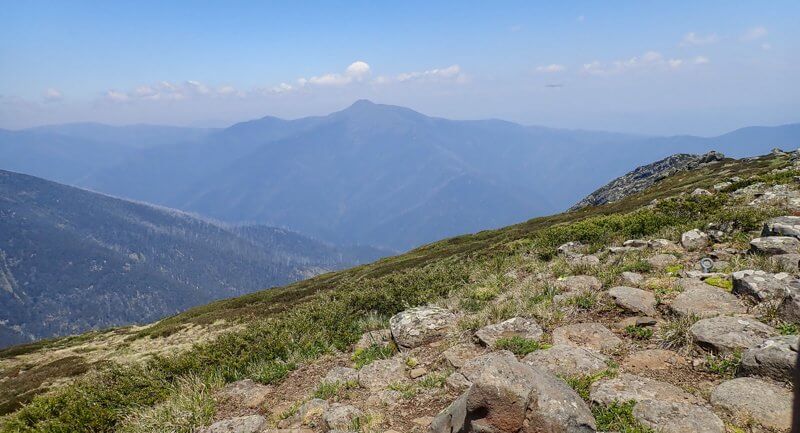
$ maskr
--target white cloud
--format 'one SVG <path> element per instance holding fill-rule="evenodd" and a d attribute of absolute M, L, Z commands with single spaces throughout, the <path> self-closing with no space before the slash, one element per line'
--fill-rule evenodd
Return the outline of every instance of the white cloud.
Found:
<path fill-rule="evenodd" d="M 549 64 L 551 65 L 538 66 L 536 69 L 537 72 L 551 73 L 555 73 L 564 71 L 567 68 L 563 65 L 557 64 Z"/>
<path fill-rule="evenodd" d="M 53 88 L 48 88 L 43 92 L 43 97 L 46 102 L 56 102 L 62 100 L 63 96 L 62 92 L 57 89 Z"/>
<path fill-rule="evenodd" d="M 669 59 L 668 62 L 669 67 L 675 69 L 679 68 L 683 63 L 684 61 L 681 59 Z"/>
<path fill-rule="evenodd" d="M 693 59 L 693 63 L 699 65 L 706 64 L 710 63 L 710 61 L 707 57 L 703 56 L 698 56 Z"/>
<path fill-rule="evenodd" d="M 684 37 L 680 45 L 683 46 L 699 46 L 713 44 L 718 42 L 719 38 L 715 33 L 711 33 L 707 35 L 703 36 L 698 34 L 694 32 L 688 32 Z"/>
<path fill-rule="evenodd" d="M 340 86 L 365 80 L 371 73 L 371 68 L 366 62 L 360 61 L 356 61 L 349 65 L 346 69 L 344 73 L 329 73 L 319 76 L 314 76 L 307 79 L 303 78 L 298 80 L 301 86 L 308 84 L 322 86 Z"/>
<path fill-rule="evenodd" d="M 456 64 L 443 68 L 438 68 L 422 71 L 407 72 L 398 74 L 392 77 L 381 76 L 373 80 L 379 84 L 383 84 L 395 82 L 428 81 L 447 81 L 466 82 L 466 77 L 462 72 L 460 66 Z"/>
<path fill-rule="evenodd" d="M 752 41 L 756 40 L 761 39 L 767 36 L 768 32 L 766 28 L 762 26 L 757 26 L 749 29 L 740 37 L 744 41 Z"/>
<path fill-rule="evenodd" d="M 106 93 L 105 97 L 110 101 L 115 102 L 124 102 L 128 100 L 129 99 L 127 93 L 115 91 L 116 90 L 108 90 Z"/>
<path fill-rule="evenodd" d="M 696 57 L 692 62 L 686 59 L 676 58 L 665 59 L 661 53 L 656 51 L 648 51 L 640 56 L 636 56 L 626 59 L 613 61 L 605 63 L 596 60 L 592 62 L 584 64 L 582 69 L 584 73 L 595 75 L 604 75 L 617 74 L 635 70 L 661 70 L 678 69 L 690 62 L 697 64 L 701 64 L 708 63 L 708 59 L 704 57 Z"/>

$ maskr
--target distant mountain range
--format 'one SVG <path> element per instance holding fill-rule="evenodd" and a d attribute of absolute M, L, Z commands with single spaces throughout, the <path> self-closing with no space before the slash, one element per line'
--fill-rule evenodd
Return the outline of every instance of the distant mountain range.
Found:
<path fill-rule="evenodd" d="M 430 117 L 406 108 L 359 101 L 346 109 L 324 116 L 287 120 L 271 117 L 240 123 L 222 130 L 168 129 L 141 125 L 107 131 L 103 125 L 64 126 L 0 132 L 0 167 L 27 173 L 120 196 L 182 209 L 231 223 L 251 222 L 284 227 L 334 243 L 367 244 L 402 250 L 445 237 L 506 225 L 567 208 L 603 184 L 635 167 L 678 153 L 704 153 L 713 149 L 735 157 L 767 153 L 772 147 L 795 148 L 800 144 L 800 124 L 745 128 L 721 136 L 707 138 L 690 136 L 650 137 L 617 133 L 532 127 L 498 120 L 457 121 Z M 138 133 L 139 141 L 124 138 Z M 148 135 L 136 131 L 149 128 Z"/>
<path fill-rule="evenodd" d="M 337 248 L 283 229 L 264 226 L 231 227 L 207 221 L 182 212 L 123 200 L 21 174 L 0 170 L 0 347 L 45 337 L 77 333 L 92 329 L 155 320 L 216 299 L 235 296 L 265 288 L 285 284 L 327 271 L 372 261 L 387 253 L 368 248 Z"/>

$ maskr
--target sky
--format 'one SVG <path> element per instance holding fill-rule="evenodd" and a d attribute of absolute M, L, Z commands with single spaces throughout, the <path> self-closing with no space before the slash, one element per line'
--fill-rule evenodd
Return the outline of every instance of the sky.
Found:
<path fill-rule="evenodd" d="M 677 134 L 715 135 L 748 125 L 776 125 L 800 121 L 800 1 L 544 2 L 522 1 L 397 2 L 237 1 L 3 1 L 0 15 L 0 128 L 17 129 L 46 124 L 92 121 L 113 124 L 145 123 L 215 127 L 269 115 L 292 118 L 324 114 L 344 108 L 358 99 L 410 107 L 429 115 L 458 119 L 498 118 L 533 125 L 666 135 Z"/>

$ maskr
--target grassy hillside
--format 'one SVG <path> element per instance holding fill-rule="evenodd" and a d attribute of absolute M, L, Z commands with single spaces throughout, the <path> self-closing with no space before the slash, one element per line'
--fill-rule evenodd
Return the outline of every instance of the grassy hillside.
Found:
<path fill-rule="evenodd" d="M 770 156 L 754 160 L 727 160 L 667 178 L 645 192 L 610 205 L 534 219 L 514 226 L 440 241 L 401 255 L 344 271 L 326 274 L 278 289 L 264 291 L 195 308 L 147 327 L 122 329 L 7 349 L 0 353 L 0 407 L 9 412 L 49 385 L 57 384 L 50 393 L 40 395 L 4 419 L 0 432 L 144 431 L 131 429 L 159 402 L 174 401 L 188 382 L 217 383 L 249 378 L 264 383 L 277 383 L 291 370 L 335 349 L 344 350 L 365 331 L 384 323 L 389 316 L 408 307 L 436 301 L 458 292 L 471 302 L 465 308 L 473 313 L 458 325 L 471 330 L 506 314 L 485 302 L 485 297 L 470 294 L 481 285 L 502 285 L 507 271 L 534 261 L 551 261 L 559 244 L 579 240 L 595 249 L 627 239 L 649 236 L 675 238 L 682 230 L 725 222 L 745 231 L 756 229 L 763 219 L 779 211 L 738 206 L 735 198 L 726 194 L 707 196 L 678 195 L 700 187 L 707 188 L 734 175 L 745 179 L 737 188 L 751 182 L 784 183 L 792 181 L 795 170 L 776 174 L 771 171 L 791 164 L 787 156 Z M 614 279 L 622 267 L 601 270 L 603 280 Z M 64 386 L 51 379 L 59 375 L 80 377 Z M 530 314 L 536 317 L 539 300 L 531 299 Z"/>

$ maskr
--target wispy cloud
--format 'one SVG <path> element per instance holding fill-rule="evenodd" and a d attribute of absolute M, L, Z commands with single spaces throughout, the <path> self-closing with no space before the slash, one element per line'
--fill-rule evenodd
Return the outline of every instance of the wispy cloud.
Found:
<path fill-rule="evenodd" d="M 680 44 L 682 46 L 700 46 L 713 44 L 719 41 L 719 37 L 715 33 L 711 33 L 706 35 L 700 35 L 694 32 L 688 32 L 683 38 Z"/>
<path fill-rule="evenodd" d="M 766 28 L 762 26 L 756 26 L 749 29 L 742 34 L 741 40 L 746 41 L 753 41 L 761 39 L 767 36 L 768 32 Z"/>
<path fill-rule="evenodd" d="M 539 66 L 536 69 L 537 72 L 550 73 L 555 73 L 564 71 L 567 68 L 563 65 L 559 64 L 551 64 L 547 65 Z"/>
<path fill-rule="evenodd" d="M 383 84 L 395 82 L 400 83 L 419 81 L 452 81 L 461 83 L 466 82 L 467 78 L 462 71 L 460 66 L 456 64 L 443 68 L 438 68 L 421 71 L 406 72 L 398 74 L 394 76 L 380 76 L 374 81 L 379 84 Z"/>
<path fill-rule="evenodd" d="M 602 75 L 617 74 L 635 70 L 679 69 L 684 65 L 688 63 L 685 59 L 677 58 L 665 58 L 659 51 L 648 51 L 643 54 L 626 59 L 613 61 L 605 63 L 597 60 L 584 64 L 582 70 L 584 73 L 592 75 Z M 704 62 L 698 62 L 697 57 L 691 63 L 698 64 L 708 63 L 706 58 Z"/>
<path fill-rule="evenodd" d="M 57 89 L 53 88 L 49 88 L 44 91 L 42 96 L 45 102 L 55 102 L 63 100 L 63 95 L 61 91 Z"/>

